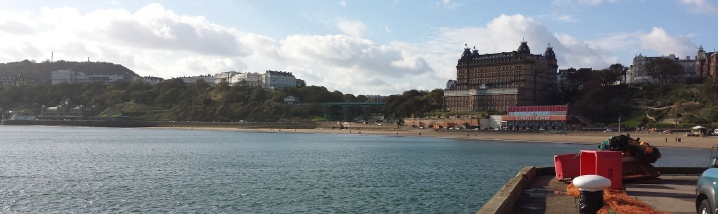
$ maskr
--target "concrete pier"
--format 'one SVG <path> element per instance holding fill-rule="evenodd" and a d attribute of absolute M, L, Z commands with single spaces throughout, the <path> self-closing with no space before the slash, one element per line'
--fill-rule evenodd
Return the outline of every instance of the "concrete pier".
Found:
<path fill-rule="evenodd" d="M 554 167 L 540 167 L 526 166 L 518 174 L 507 182 L 477 213 L 483 214 L 506 213 L 578 213 L 578 199 L 565 194 L 568 183 L 556 181 Z M 626 181 L 624 185 L 627 195 L 634 197 L 641 201 L 650 205 L 656 210 L 674 213 L 695 213 L 695 185 L 700 174 L 707 168 L 699 167 L 657 167 L 662 174 L 659 178 L 648 180 Z"/>

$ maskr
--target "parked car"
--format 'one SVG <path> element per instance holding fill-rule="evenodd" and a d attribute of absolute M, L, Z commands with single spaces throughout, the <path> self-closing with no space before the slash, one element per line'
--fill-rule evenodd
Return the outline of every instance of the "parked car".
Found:
<path fill-rule="evenodd" d="M 718 144 L 713 146 L 712 150 L 712 154 L 710 160 L 711 166 L 701 174 L 697 182 L 696 188 L 696 192 L 695 205 L 697 213 L 706 214 L 714 214 L 718 213 L 718 210 L 716 204 L 716 198 L 718 195 L 716 194 L 718 186 L 714 185 L 718 182 Z"/>

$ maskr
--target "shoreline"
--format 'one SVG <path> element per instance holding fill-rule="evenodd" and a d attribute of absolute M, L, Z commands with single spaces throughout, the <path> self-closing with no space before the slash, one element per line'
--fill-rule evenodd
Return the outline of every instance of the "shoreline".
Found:
<path fill-rule="evenodd" d="M 640 138 L 642 142 L 646 142 L 655 147 L 662 148 L 662 147 L 696 149 L 711 149 L 714 145 L 718 144 L 718 136 L 696 137 L 688 137 L 682 134 L 643 133 L 629 132 L 568 132 L 564 134 L 540 133 L 529 133 L 498 131 L 450 130 L 414 129 L 409 130 L 401 129 L 392 130 L 388 129 L 373 130 L 369 129 L 345 129 L 343 130 L 326 128 L 304 129 L 281 129 L 259 128 L 238 128 L 228 127 L 224 128 L 216 127 L 153 127 L 157 128 L 207 130 L 257 132 L 279 133 L 283 132 L 296 133 L 352 134 L 377 135 L 389 136 L 442 138 L 462 140 L 491 141 L 542 143 L 598 145 L 610 137 L 628 133 L 633 139 Z M 681 142 L 677 142 L 677 138 L 680 138 Z"/>

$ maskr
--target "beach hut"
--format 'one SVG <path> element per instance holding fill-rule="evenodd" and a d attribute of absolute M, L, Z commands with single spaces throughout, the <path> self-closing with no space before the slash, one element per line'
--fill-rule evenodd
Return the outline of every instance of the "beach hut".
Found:
<path fill-rule="evenodd" d="M 692 127 L 690 132 L 686 135 L 688 136 L 692 136 L 703 137 L 707 135 L 708 129 L 707 127 L 699 126 L 695 126 L 693 127 Z"/>

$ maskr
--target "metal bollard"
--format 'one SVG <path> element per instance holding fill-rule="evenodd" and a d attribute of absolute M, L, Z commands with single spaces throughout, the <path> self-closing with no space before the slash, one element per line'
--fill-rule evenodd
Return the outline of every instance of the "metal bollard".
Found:
<path fill-rule="evenodd" d="M 579 214 L 594 214 L 603 207 L 603 194 L 605 189 L 611 186 L 611 181 L 607 178 L 597 175 L 583 175 L 573 179 L 573 184 L 580 189 L 579 206 Z"/>

